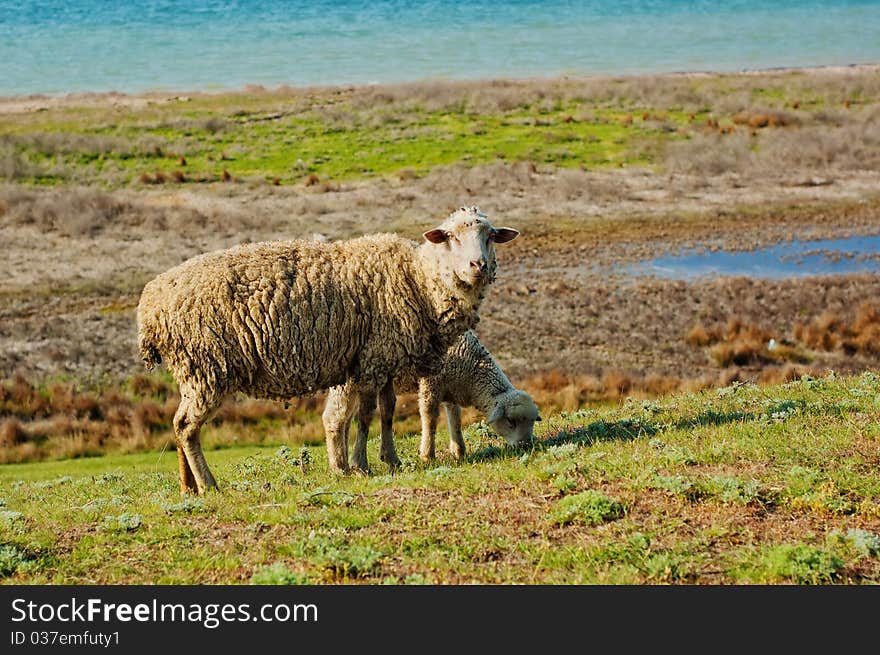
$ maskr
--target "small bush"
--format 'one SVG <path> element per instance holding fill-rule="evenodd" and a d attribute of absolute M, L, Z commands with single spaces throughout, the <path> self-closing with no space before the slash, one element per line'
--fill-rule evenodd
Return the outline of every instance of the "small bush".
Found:
<path fill-rule="evenodd" d="M 110 532 L 134 532 L 141 526 L 141 516 L 138 514 L 123 513 L 117 516 L 110 515 L 105 517 L 101 527 L 104 530 Z"/>
<path fill-rule="evenodd" d="M 823 550 L 807 544 L 784 544 L 771 548 L 764 556 L 761 562 L 765 574 L 771 579 L 787 579 L 799 584 L 819 584 L 831 582 L 844 564 L 839 558 Z"/>
<path fill-rule="evenodd" d="M 622 517 L 624 513 L 623 505 L 617 501 L 595 490 L 589 490 L 575 495 L 565 497 L 558 501 L 550 517 L 553 522 L 563 526 L 572 523 L 581 523 L 589 525 L 594 525 Z"/>
<path fill-rule="evenodd" d="M 250 579 L 251 585 L 301 585 L 309 583 L 307 576 L 301 573 L 291 571 L 287 566 L 279 562 L 264 567 L 254 572 Z"/>
<path fill-rule="evenodd" d="M 0 544 L 0 578 L 8 577 L 15 573 L 19 567 L 27 561 L 26 554 L 13 545 Z"/>
<path fill-rule="evenodd" d="M 851 548 L 859 555 L 863 557 L 870 557 L 880 555 L 880 536 L 872 532 L 857 528 L 851 528 L 844 532 L 837 530 L 831 532 L 828 540 L 830 544 L 842 544 Z"/>

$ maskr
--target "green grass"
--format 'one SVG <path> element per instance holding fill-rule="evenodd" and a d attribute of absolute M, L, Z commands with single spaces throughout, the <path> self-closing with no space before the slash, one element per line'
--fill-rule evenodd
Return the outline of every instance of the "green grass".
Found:
<path fill-rule="evenodd" d="M 404 468 L 392 476 L 378 459 L 376 438 L 370 440 L 373 475 L 338 478 L 329 473 L 323 446 L 226 448 L 206 454 L 222 490 L 197 499 L 179 496 L 174 451 L 0 466 L 0 576 L 5 583 L 231 583 L 256 584 L 351 583 L 381 584 L 480 583 L 735 584 L 856 584 L 880 582 L 880 479 L 877 475 L 880 439 L 880 377 L 867 372 L 859 377 L 809 379 L 770 388 L 738 384 L 722 389 L 545 416 L 537 444 L 527 451 L 512 450 L 480 423 L 468 428 L 469 457 L 461 464 L 444 455 L 427 466 L 417 460 L 417 434 L 401 434 L 397 440 Z"/>
<path fill-rule="evenodd" d="M 588 120 L 574 120 L 570 117 L 584 108 L 574 103 L 546 112 L 530 107 L 492 114 L 457 111 L 412 111 L 354 116 L 352 122 L 338 123 L 304 110 L 269 121 L 258 120 L 265 109 L 237 110 L 235 116 L 224 116 L 228 110 L 218 101 L 204 109 L 180 114 L 187 120 L 146 122 L 134 111 L 121 117 L 112 126 L 90 121 L 87 113 L 77 124 L 63 120 L 40 122 L 39 127 L 0 119 L 0 132 L 8 132 L 7 146 L 35 167 L 32 175 L 25 175 L 25 181 L 48 184 L 89 176 L 111 186 L 135 183 L 141 175 L 182 170 L 189 180 L 216 181 L 224 169 L 237 178 L 277 179 L 283 183 L 299 182 L 314 173 L 321 180 L 343 181 L 392 174 L 407 169 L 417 175 L 434 167 L 460 163 L 472 165 L 498 160 L 529 161 L 558 165 L 599 167 L 649 163 L 644 145 L 665 135 L 658 126 L 638 119 L 626 126 L 619 121 L 630 112 L 606 109 L 595 111 Z M 211 118 L 223 115 L 221 130 L 216 130 Z"/>

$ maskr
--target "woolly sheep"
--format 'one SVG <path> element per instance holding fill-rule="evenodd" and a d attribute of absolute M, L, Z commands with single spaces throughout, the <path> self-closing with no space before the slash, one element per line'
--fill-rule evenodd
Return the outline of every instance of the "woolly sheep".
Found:
<path fill-rule="evenodd" d="M 380 458 L 393 467 L 399 465 L 394 447 L 391 427 L 396 399 L 395 392 L 418 392 L 422 431 L 420 458 L 427 462 L 435 456 L 435 438 L 440 406 L 444 405 L 450 437 L 450 451 L 456 459 L 463 459 L 466 450 L 461 427 L 461 407 L 474 406 L 487 417 L 486 422 L 513 446 L 525 446 L 532 441 L 534 422 L 542 420 L 537 407 L 529 394 L 515 388 L 473 331 L 468 330 L 448 350 L 439 372 L 433 376 L 419 377 L 413 369 L 403 371 L 380 394 L 381 437 Z M 354 409 L 359 412 L 359 426 L 351 465 L 367 471 L 366 442 L 370 421 L 360 419 L 363 414 L 371 415 L 376 400 L 368 398 L 359 398 L 349 384 L 329 390 L 325 416 L 346 416 L 347 422 L 341 438 L 347 438 L 347 427 Z M 358 403 L 367 403 L 366 409 L 358 407 Z M 339 429 L 325 423 L 325 429 Z"/>
<path fill-rule="evenodd" d="M 514 228 L 495 228 L 475 206 L 454 211 L 439 227 L 425 232 L 422 245 L 388 233 L 331 243 L 304 240 L 276 241 L 250 244 L 197 256 L 157 276 L 144 287 L 137 309 L 138 336 L 140 355 L 149 369 L 163 361 L 179 385 L 181 400 L 173 420 L 182 492 L 202 492 L 217 486 L 200 446 L 199 430 L 229 394 L 240 392 L 256 397 L 283 400 L 351 382 L 364 396 L 384 388 L 401 369 L 414 367 L 422 375 L 435 373 L 448 347 L 478 320 L 478 310 L 496 268 L 494 244 L 510 241 L 519 234 Z M 347 443 L 329 434 L 327 446 L 332 470 L 347 472 Z"/>

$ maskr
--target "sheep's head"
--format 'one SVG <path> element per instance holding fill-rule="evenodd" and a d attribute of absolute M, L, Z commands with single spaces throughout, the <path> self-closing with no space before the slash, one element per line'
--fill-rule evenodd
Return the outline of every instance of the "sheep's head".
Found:
<path fill-rule="evenodd" d="M 495 404 L 486 422 L 507 441 L 510 445 L 518 447 L 527 445 L 532 441 L 534 422 L 542 420 L 538 408 L 529 394 L 520 390 L 513 390 L 497 396 L 494 400 Z"/>
<path fill-rule="evenodd" d="M 476 207 L 462 207 L 450 215 L 440 226 L 424 233 L 424 237 L 436 263 L 439 273 L 447 285 L 472 289 L 476 289 L 494 282 L 496 269 L 495 245 L 510 241 L 518 236 L 519 231 L 507 227 L 497 228 L 493 227 L 486 216 Z"/>

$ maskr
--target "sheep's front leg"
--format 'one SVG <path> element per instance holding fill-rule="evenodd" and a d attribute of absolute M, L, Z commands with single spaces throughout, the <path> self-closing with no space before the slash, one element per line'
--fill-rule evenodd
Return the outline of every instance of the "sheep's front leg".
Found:
<path fill-rule="evenodd" d="M 181 400 L 173 420 L 173 425 L 178 448 L 179 469 L 182 493 L 204 493 L 208 490 L 217 488 L 216 482 L 207 464 L 200 442 L 200 428 L 220 404 L 220 399 L 210 400 L 184 386 L 181 390 Z"/>
<path fill-rule="evenodd" d="M 394 389 L 393 382 L 389 380 L 383 388 L 379 397 L 379 402 L 381 429 L 380 460 L 387 463 L 392 470 L 399 468 L 400 462 L 395 450 L 392 426 L 396 402 L 396 397 Z"/>
<path fill-rule="evenodd" d="M 446 415 L 450 441 L 449 446 L 450 452 L 456 460 L 462 460 L 466 453 L 466 448 L 462 433 L 461 422 L 461 407 L 453 403 L 443 403 Z"/>
<path fill-rule="evenodd" d="M 424 462 L 432 460 L 435 455 L 435 439 L 440 403 L 439 397 L 431 388 L 426 379 L 422 378 L 419 383 L 419 407 L 422 429 L 422 434 L 419 452 L 420 459 Z"/>
<path fill-rule="evenodd" d="M 349 383 L 342 386 L 332 388 L 328 393 L 322 419 L 325 431 L 325 437 L 330 470 L 339 474 L 348 474 L 348 440 L 349 428 L 358 397 L 353 384 Z"/>

